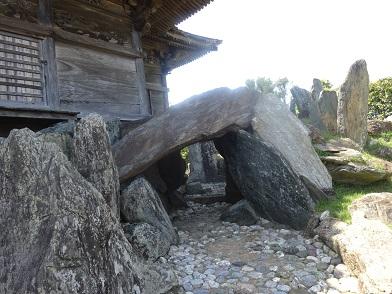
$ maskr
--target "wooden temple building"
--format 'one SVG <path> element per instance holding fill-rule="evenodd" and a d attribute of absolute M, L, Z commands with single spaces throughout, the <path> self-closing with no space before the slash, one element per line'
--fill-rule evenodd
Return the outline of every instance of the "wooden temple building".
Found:
<path fill-rule="evenodd" d="M 0 136 L 4 136 L 11 128 L 28 126 L 33 129 L 39 129 L 57 121 L 74 119 L 91 112 L 102 114 L 105 118 L 133 122 L 141 122 L 168 109 L 168 91 L 166 81 L 166 75 L 175 68 L 190 62 L 212 51 L 216 50 L 221 41 L 194 35 L 180 30 L 175 26 L 209 4 L 212 0 L 0 0 Z"/>

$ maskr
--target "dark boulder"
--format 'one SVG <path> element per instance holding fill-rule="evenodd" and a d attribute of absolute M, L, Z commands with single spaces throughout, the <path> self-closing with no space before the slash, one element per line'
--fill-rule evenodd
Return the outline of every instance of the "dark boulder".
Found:
<path fill-rule="evenodd" d="M 159 196 L 150 183 L 140 176 L 132 182 L 126 189 L 122 191 L 120 199 L 120 207 L 121 215 L 124 221 L 131 224 L 138 223 L 146 223 L 159 229 L 170 244 L 176 244 L 178 241 L 178 236 L 162 203 Z"/>
<path fill-rule="evenodd" d="M 223 221 L 234 223 L 236 223 L 239 225 L 249 226 L 254 224 L 257 222 L 258 218 L 257 214 L 254 210 L 249 204 L 247 200 L 241 200 L 227 209 L 227 210 L 223 212 L 220 218 Z"/>
<path fill-rule="evenodd" d="M 46 142 L 37 135 L 26 129 L 12 131 L 10 135 L 0 147 L 0 180 L 1 184 L 0 195 L 0 264 L 0 293 L 95 293 L 99 294 L 110 293 L 165 293 L 177 285 L 173 272 L 158 264 L 146 264 L 128 242 L 118 221 L 112 213 L 104 198 L 92 184 L 81 176 L 56 144 Z"/>
<path fill-rule="evenodd" d="M 170 244 L 164 234 L 156 227 L 146 223 L 138 223 L 136 224 L 127 224 L 123 225 L 124 232 L 126 237 L 136 252 L 145 258 L 146 260 L 153 261 L 157 260 L 158 258 L 167 254 L 170 248 Z"/>
<path fill-rule="evenodd" d="M 245 131 L 241 131 L 234 133 L 230 133 L 220 138 L 215 140 L 224 157 L 229 170 L 242 195 L 245 197 L 260 216 L 280 223 L 289 225 L 296 229 L 301 229 L 305 227 L 314 209 L 314 204 L 306 188 L 299 177 L 294 171 L 288 161 L 271 145 Z"/>

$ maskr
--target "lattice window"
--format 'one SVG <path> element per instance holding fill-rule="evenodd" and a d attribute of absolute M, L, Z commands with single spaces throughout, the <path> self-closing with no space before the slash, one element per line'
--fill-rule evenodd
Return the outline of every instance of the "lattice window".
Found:
<path fill-rule="evenodd" d="M 31 104 L 46 104 L 44 89 L 44 81 L 43 68 L 41 60 L 41 40 L 3 32 L 0 31 L 0 104 L 16 103 Z"/>

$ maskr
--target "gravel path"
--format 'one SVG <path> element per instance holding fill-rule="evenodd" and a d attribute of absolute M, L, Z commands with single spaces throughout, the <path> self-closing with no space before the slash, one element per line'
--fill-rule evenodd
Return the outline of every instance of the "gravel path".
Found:
<path fill-rule="evenodd" d="M 241 226 L 220 221 L 219 216 L 228 204 L 220 203 L 205 205 L 190 203 L 190 208 L 178 211 L 174 219 L 174 224 L 179 232 L 181 242 L 179 246 L 172 246 L 169 253 L 168 262 L 173 265 L 187 294 L 222 293 L 259 293 L 266 294 L 273 293 L 277 294 L 326 293 L 330 294 L 341 293 L 358 293 L 358 282 L 356 278 L 350 275 L 338 256 L 316 238 L 312 239 L 305 238 L 301 232 L 291 230 L 261 219 L 257 225 L 249 226 Z"/>

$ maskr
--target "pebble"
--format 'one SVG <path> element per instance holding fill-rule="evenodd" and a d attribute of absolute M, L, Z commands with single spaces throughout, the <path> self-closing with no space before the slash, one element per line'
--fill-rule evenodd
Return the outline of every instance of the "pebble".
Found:
<path fill-rule="evenodd" d="M 166 263 L 173 267 L 186 294 L 200 294 L 209 293 L 220 294 L 249 293 L 282 294 L 293 293 L 297 294 L 304 293 L 336 294 L 348 292 L 353 293 L 359 293 L 358 280 L 350 274 L 338 255 L 326 246 L 317 236 L 312 239 L 306 239 L 301 232 L 282 227 L 264 219 L 260 219 L 256 225 L 248 226 L 239 226 L 235 224 L 219 221 L 220 213 L 229 206 L 223 203 L 218 203 L 207 205 L 189 203 L 189 209 L 177 211 L 174 223 L 178 230 L 180 241 L 179 246 L 172 246 L 168 255 L 159 259 L 161 263 Z M 231 253 L 228 244 L 230 240 L 234 246 Z"/>

